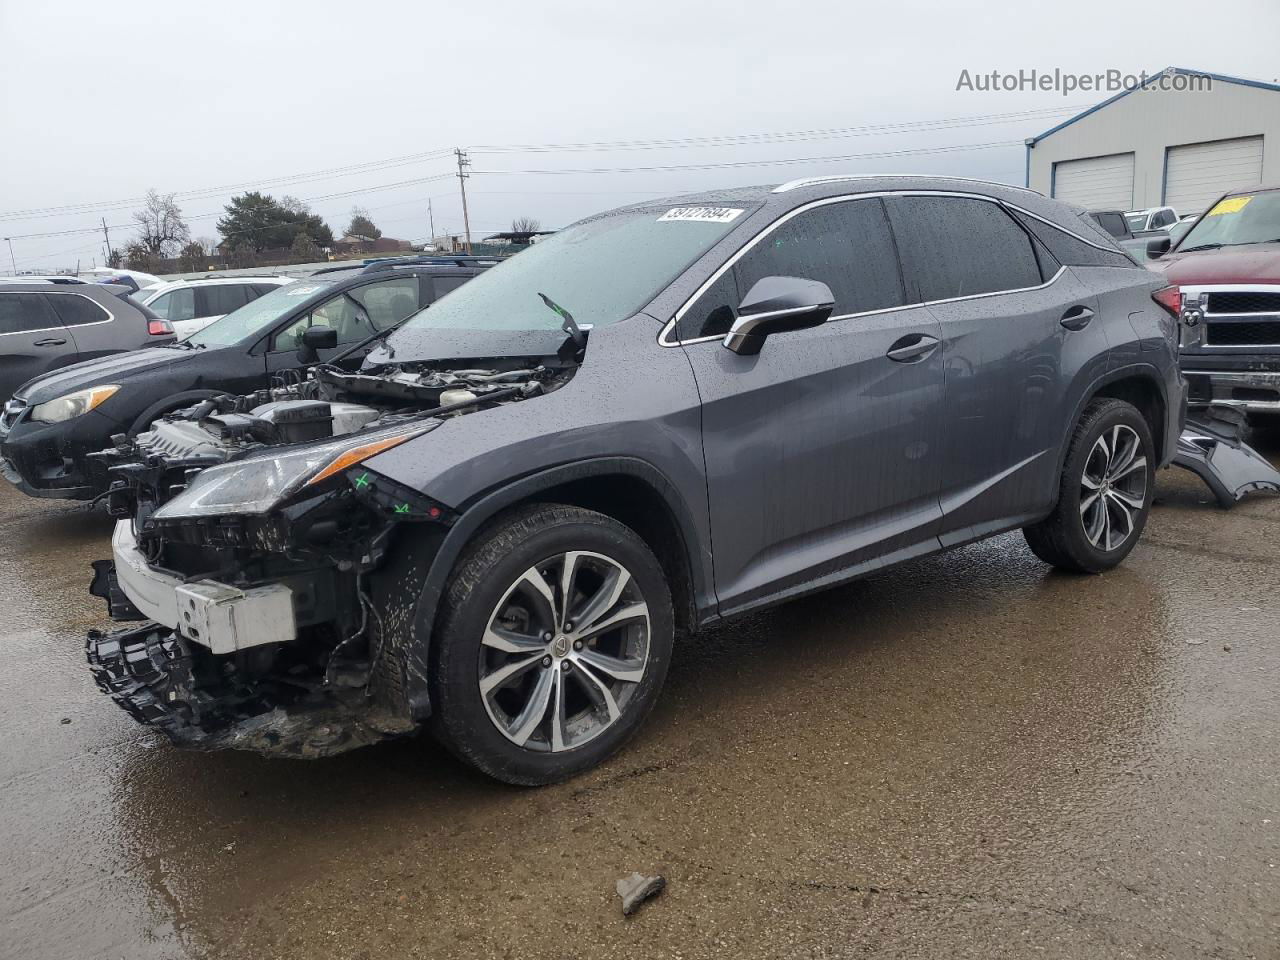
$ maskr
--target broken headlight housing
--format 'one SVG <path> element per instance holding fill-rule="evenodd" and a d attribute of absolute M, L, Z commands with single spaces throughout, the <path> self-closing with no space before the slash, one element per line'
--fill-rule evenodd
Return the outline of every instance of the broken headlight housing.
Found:
<path fill-rule="evenodd" d="M 409 429 L 362 435 L 349 435 L 328 442 L 282 451 L 278 448 L 271 448 L 240 460 L 209 467 L 196 474 L 188 486 L 153 514 L 155 520 L 164 520 L 227 515 L 259 515 L 265 513 L 308 486 L 319 484 L 357 463 L 427 432 L 434 425 L 418 423 Z"/>

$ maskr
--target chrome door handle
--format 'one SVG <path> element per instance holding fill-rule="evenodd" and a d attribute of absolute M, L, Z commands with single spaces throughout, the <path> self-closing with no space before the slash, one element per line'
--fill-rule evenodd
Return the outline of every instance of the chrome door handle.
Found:
<path fill-rule="evenodd" d="M 916 333 L 907 335 L 894 342 L 886 354 L 889 359 L 899 362 L 914 362 L 924 359 L 936 349 L 940 342 L 936 337 Z"/>
<path fill-rule="evenodd" d="M 1060 324 L 1068 330 L 1077 331 L 1087 326 L 1094 316 L 1094 311 L 1084 305 L 1077 305 L 1070 308 L 1065 312 L 1060 320 Z"/>
<path fill-rule="evenodd" d="M 37 346 L 41 347 L 46 346 L 56 346 L 65 345 L 67 341 L 63 339 L 47 338 L 33 342 L 33 346 Z"/>

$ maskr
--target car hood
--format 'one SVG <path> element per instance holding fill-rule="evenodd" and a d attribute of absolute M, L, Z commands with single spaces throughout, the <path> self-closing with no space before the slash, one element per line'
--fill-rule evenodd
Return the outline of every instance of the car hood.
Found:
<path fill-rule="evenodd" d="M 1183 285 L 1238 283 L 1280 283 L 1280 243 L 1265 243 L 1186 253 L 1173 253 L 1148 264 L 1151 268 L 1163 273 L 1172 283 Z"/>
<path fill-rule="evenodd" d="M 393 333 L 385 344 L 378 344 L 364 361 L 366 369 L 392 363 L 419 363 L 523 357 L 537 358 L 554 356 L 567 339 L 567 334 L 558 330 L 463 330 L 417 327 L 406 327 Z"/>
<path fill-rule="evenodd" d="M 33 404 L 42 403 L 81 389 L 134 377 L 161 367 L 189 362 L 200 351 L 153 347 L 125 353 L 115 354 L 63 367 L 30 380 L 16 390 L 14 396 Z"/>

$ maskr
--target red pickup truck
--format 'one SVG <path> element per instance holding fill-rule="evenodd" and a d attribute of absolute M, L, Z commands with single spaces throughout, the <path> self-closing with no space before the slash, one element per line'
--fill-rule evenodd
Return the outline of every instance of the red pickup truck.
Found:
<path fill-rule="evenodd" d="M 1154 239 L 1148 245 L 1149 267 L 1162 273 L 1181 289 L 1183 330 L 1181 366 L 1189 386 L 1189 403 L 1194 406 L 1211 402 L 1232 405 L 1251 414 L 1280 414 L 1280 186 L 1227 193 L 1208 209 L 1171 250 L 1169 238 Z"/>

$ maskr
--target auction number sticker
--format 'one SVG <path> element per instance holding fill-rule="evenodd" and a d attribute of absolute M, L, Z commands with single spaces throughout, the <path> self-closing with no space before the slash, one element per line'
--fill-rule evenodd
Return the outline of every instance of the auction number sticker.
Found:
<path fill-rule="evenodd" d="M 731 222 L 744 212 L 743 209 L 720 207 L 680 207 L 671 209 L 657 219 L 661 221 L 687 221 L 721 223 L 727 223 Z"/>
<path fill-rule="evenodd" d="M 1213 216 L 1232 213 L 1236 213 L 1243 209 L 1251 200 L 1253 196 L 1243 196 L 1223 199 L 1212 209 L 1208 212 L 1207 216 Z"/>

